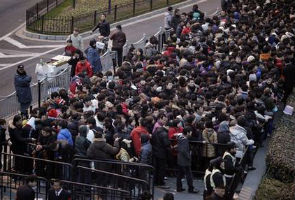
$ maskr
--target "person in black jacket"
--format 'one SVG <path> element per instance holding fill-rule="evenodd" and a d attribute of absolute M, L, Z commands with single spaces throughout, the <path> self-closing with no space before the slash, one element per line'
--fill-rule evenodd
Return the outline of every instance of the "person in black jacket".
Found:
<path fill-rule="evenodd" d="M 186 180 L 187 178 L 188 192 L 191 193 L 198 193 L 198 191 L 194 190 L 193 181 L 193 177 L 191 169 L 191 159 L 189 142 L 188 138 L 192 133 L 192 129 L 187 127 L 183 130 L 183 133 L 178 135 L 177 138 L 178 143 L 177 146 L 177 152 L 178 150 L 177 159 L 178 168 L 177 179 L 177 192 L 181 192 L 186 190 L 182 188 L 182 183 L 181 179 L 185 174 Z"/>
<path fill-rule="evenodd" d="M 70 200 L 71 198 L 70 194 L 65 190 L 62 187 L 62 183 L 58 180 L 54 180 L 53 186 L 48 192 L 48 200 Z"/>
<path fill-rule="evenodd" d="M 37 184 L 36 176 L 35 175 L 31 175 L 26 178 L 26 184 L 19 187 L 16 194 L 16 200 L 34 200 L 35 198 L 35 192 L 32 188 L 36 186 Z"/>
<path fill-rule="evenodd" d="M 106 17 L 105 14 L 102 14 L 100 17 L 100 21 L 92 31 L 92 33 L 97 29 L 99 29 L 100 36 L 101 35 L 104 37 L 109 37 L 110 33 L 110 26 L 109 22 L 106 21 Z"/>
<path fill-rule="evenodd" d="M 71 77 L 74 77 L 75 76 L 75 72 L 77 63 L 81 60 L 81 58 L 83 55 L 82 51 L 78 49 L 76 49 L 74 54 L 68 62 L 69 65 L 71 65 Z"/>
<path fill-rule="evenodd" d="M 166 162 L 167 164 L 167 158 L 168 152 L 170 152 L 171 151 L 170 146 L 170 142 L 168 136 L 168 131 L 164 124 L 161 125 L 163 126 L 158 127 L 155 131 L 152 136 L 152 143 L 153 161 L 153 165 L 155 169 L 154 182 L 155 185 L 160 186 L 164 188 L 169 188 L 167 185 L 166 187 L 164 181 Z"/>
<path fill-rule="evenodd" d="M 11 144 L 11 149 L 14 154 L 23 155 L 27 152 L 28 143 L 34 142 L 37 141 L 33 138 L 27 138 L 27 136 L 25 133 L 25 132 L 22 127 L 22 117 L 19 115 L 15 115 L 13 119 L 14 120 L 9 123 L 9 133 L 12 145 Z M 15 166 L 14 170 L 16 170 L 18 172 L 25 172 L 24 170 L 29 168 L 23 166 L 27 163 L 25 161 L 26 159 L 16 156 L 15 159 Z"/>
<path fill-rule="evenodd" d="M 47 127 L 43 127 L 37 141 L 37 145 L 35 150 L 36 151 L 32 153 L 38 158 L 50 160 L 54 160 L 54 152 L 49 148 L 51 144 L 53 144 L 56 140 L 56 135 L 52 135 L 52 130 L 50 127 L 46 126 Z M 53 177 L 53 168 L 54 166 L 48 162 L 36 161 L 35 166 L 36 166 L 35 171 L 38 176 L 49 178 L 49 179 Z"/>

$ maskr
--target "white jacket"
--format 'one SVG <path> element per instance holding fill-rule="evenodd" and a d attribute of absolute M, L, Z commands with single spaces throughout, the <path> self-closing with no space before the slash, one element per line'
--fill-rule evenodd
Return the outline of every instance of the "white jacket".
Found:
<path fill-rule="evenodd" d="M 172 15 L 172 14 L 168 12 L 165 13 L 164 24 L 164 28 L 168 28 L 166 29 L 171 28 L 170 23 L 171 25 Z"/>
<path fill-rule="evenodd" d="M 247 134 L 246 129 L 238 125 L 234 125 L 236 126 L 230 127 L 230 133 L 231 141 L 235 143 L 237 148 L 236 157 L 238 158 L 242 158 L 242 157 L 245 152 L 244 153 L 246 144 L 247 145 L 251 145 L 255 143 L 254 142 L 251 138 L 250 141 L 247 137 Z"/>

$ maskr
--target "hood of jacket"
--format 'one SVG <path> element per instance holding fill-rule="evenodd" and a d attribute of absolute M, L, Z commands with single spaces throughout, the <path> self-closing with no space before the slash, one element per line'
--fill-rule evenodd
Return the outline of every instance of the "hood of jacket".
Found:
<path fill-rule="evenodd" d="M 226 121 L 224 121 L 219 124 L 218 132 L 229 132 L 229 123 Z"/>
<path fill-rule="evenodd" d="M 236 126 L 230 127 L 230 132 L 231 134 L 236 136 L 242 134 L 248 135 L 247 134 L 247 133 L 246 129 L 238 125 L 234 125 Z"/>

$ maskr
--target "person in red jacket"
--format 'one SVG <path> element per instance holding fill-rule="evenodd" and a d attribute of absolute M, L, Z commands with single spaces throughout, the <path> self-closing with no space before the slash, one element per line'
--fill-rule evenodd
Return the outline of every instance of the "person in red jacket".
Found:
<path fill-rule="evenodd" d="M 130 135 L 132 139 L 134 147 L 135 152 L 137 156 L 139 156 L 141 152 L 141 135 L 144 134 L 148 134 L 149 136 L 149 132 L 148 132 L 146 127 L 147 125 L 147 119 L 143 118 L 142 118 L 139 123 L 139 126 L 138 126 L 131 131 Z"/>
<path fill-rule="evenodd" d="M 92 77 L 93 76 L 93 72 L 90 64 L 85 58 L 86 57 L 81 57 L 81 60 L 77 63 L 75 71 L 75 75 L 79 75 L 79 74 L 83 73 L 89 77 Z"/>

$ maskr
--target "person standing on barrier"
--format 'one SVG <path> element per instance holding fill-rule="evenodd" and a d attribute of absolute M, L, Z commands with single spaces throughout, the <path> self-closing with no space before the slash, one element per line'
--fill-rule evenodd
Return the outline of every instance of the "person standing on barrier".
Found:
<path fill-rule="evenodd" d="M 21 114 L 22 116 L 28 118 L 28 109 L 31 104 L 32 100 L 32 97 L 30 85 L 32 79 L 30 75 L 29 77 L 24 69 L 24 65 L 20 65 L 17 67 L 16 76 L 15 74 L 14 84 L 16 92 L 16 95 L 20 104 L 20 108 Z"/>
<path fill-rule="evenodd" d="M 191 169 L 191 160 L 190 147 L 188 137 L 190 137 L 192 133 L 192 129 L 188 127 L 185 127 L 181 135 L 180 133 L 177 137 L 178 144 L 177 145 L 177 162 L 178 166 L 177 181 L 177 192 L 181 192 L 185 191 L 182 186 L 182 179 L 185 174 L 186 180 L 187 178 L 188 192 L 191 193 L 196 193 L 200 192 L 198 190 L 194 190 L 193 181 L 193 177 Z"/>
<path fill-rule="evenodd" d="M 126 41 L 126 36 L 122 29 L 121 25 L 117 25 L 116 28 L 116 29 L 110 36 L 110 40 L 112 40 L 113 41 L 112 46 L 112 51 L 116 51 L 117 53 L 118 66 L 120 66 L 122 65 L 123 57 L 123 46 L 125 45 Z"/>

